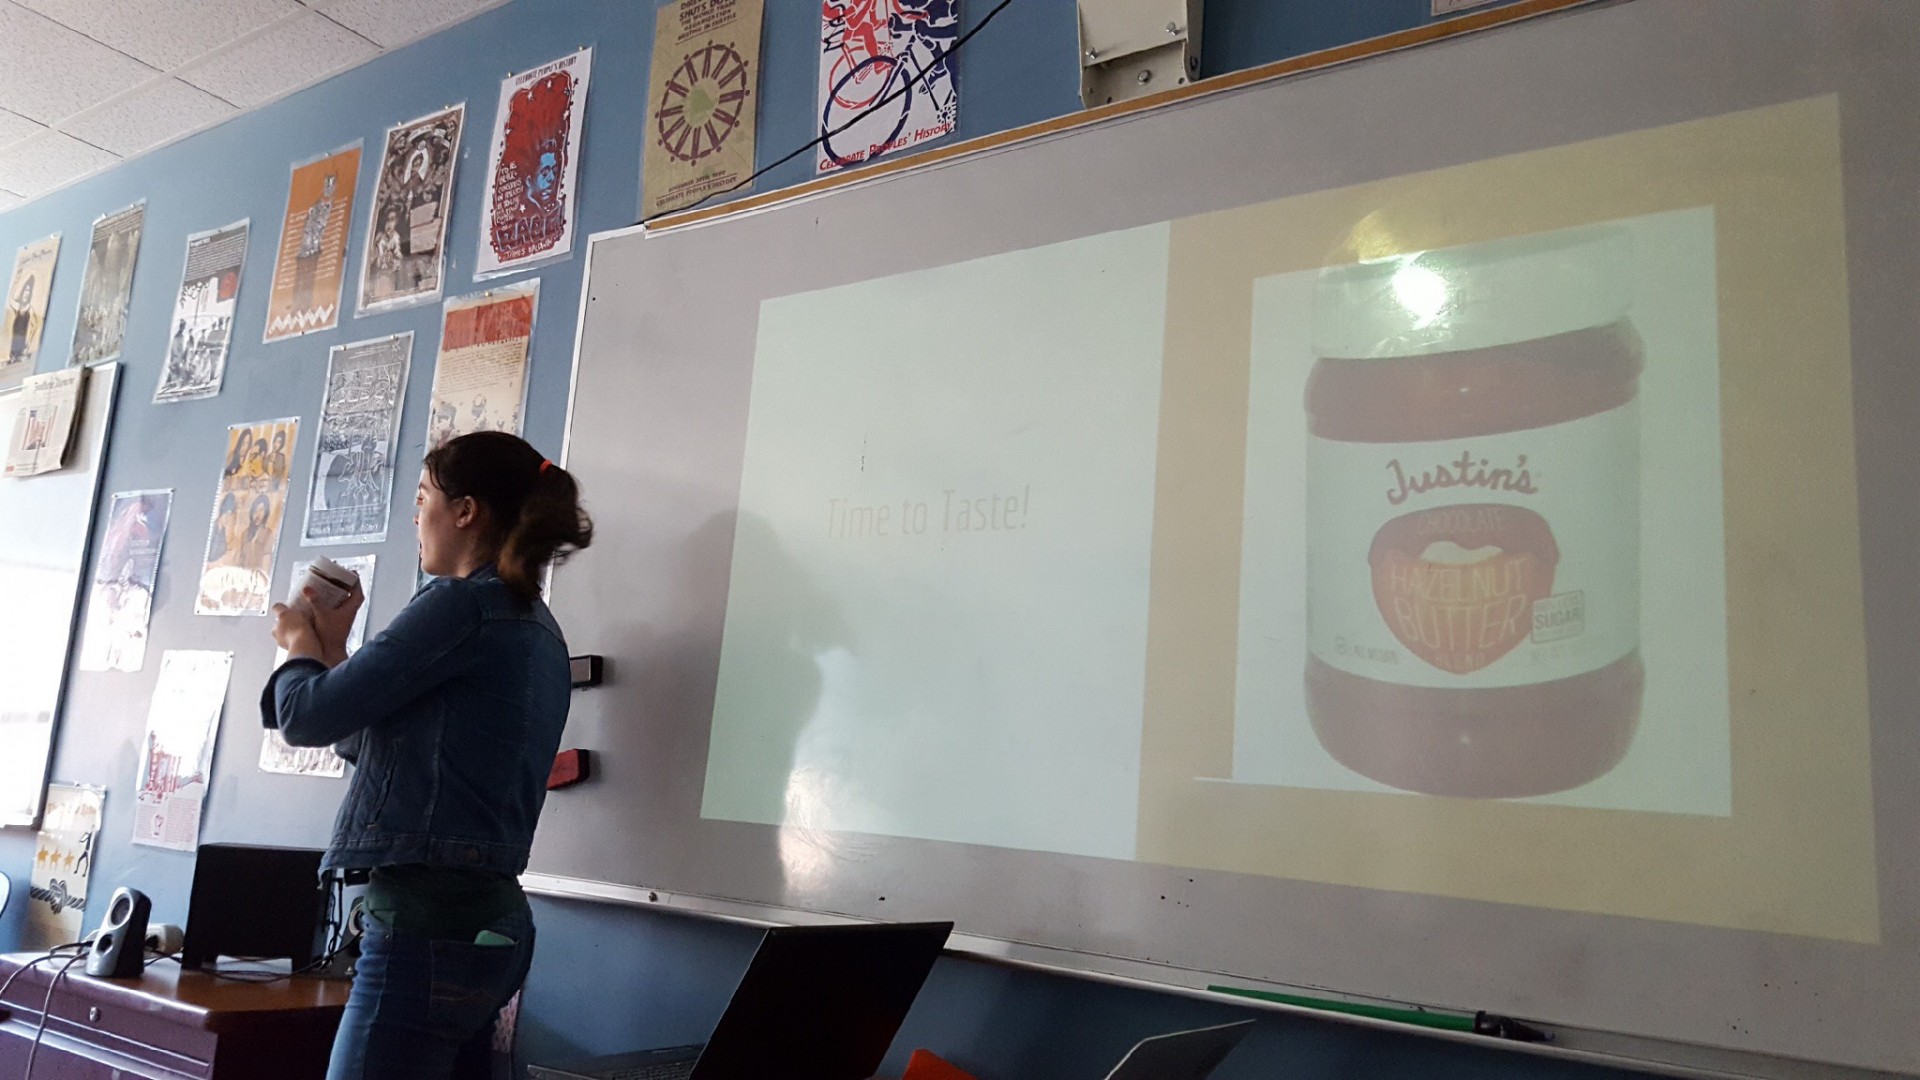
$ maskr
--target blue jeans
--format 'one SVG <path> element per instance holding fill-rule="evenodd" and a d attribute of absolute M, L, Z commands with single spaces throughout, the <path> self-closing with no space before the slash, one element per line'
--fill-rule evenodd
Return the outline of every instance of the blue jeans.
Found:
<path fill-rule="evenodd" d="M 509 945 L 433 939 L 426 934 L 392 929 L 375 919 L 367 919 L 352 991 L 333 1045 L 327 1080 L 488 1080 L 491 1074 L 491 1045 L 495 1016 L 525 980 L 533 953 L 534 929 L 529 911 L 523 910 L 497 920 L 487 929 L 513 942 Z"/>

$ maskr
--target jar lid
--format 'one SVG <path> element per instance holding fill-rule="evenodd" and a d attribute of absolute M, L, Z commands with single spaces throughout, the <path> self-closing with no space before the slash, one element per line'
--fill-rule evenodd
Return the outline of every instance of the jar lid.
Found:
<path fill-rule="evenodd" d="M 1632 300 L 1632 247 L 1626 228 L 1608 223 L 1425 251 L 1323 269 L 1316 286 L 1313 340 L 1316 356 L 1343 358 L 1394 358 L 1501 346 L 1614 323 L 1625 316 Z"/>

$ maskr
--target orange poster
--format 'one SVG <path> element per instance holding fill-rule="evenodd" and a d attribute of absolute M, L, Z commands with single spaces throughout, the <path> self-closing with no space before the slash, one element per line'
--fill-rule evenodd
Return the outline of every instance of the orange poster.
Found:
<path fill-rule="evenodd" d="M 361 154 L 360 141 L 292 168 L 289 193 L 275 265 L 264 339 L 268 343 L 334 327 L 338 321 L 349 226 Z"/>

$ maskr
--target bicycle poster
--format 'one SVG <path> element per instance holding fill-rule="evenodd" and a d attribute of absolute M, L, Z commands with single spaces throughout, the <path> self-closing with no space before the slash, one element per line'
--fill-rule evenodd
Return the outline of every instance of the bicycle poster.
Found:
<path fill-rule="evenodd" d="M 826 0 L 823 4 L 818 109 L 821 139 L 817 157 L 817 173 L 828 173 L 949 135 L 956 129 L 958 96 L 954 64 L 948 53 L 959 33 L 959 0 Z"/>
<path fill-rule="evenodd" d="M 315 453 L 315 462 L 300 543 L 304 546 L 353 543 L 378 543 L 386 540 L 393 479 L 393 459 L 413 339 L 412 331 L 331 348 Z"/>

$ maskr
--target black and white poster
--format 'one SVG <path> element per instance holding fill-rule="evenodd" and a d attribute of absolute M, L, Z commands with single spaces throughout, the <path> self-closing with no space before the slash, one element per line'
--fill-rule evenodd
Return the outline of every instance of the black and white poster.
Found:
<path fill-rule="evenodd" d="M 128 306 L 143 225 L 145 205 L 144 200 L 115 213 L 99 217 L 93 224 L 87 265 L 84 274 L 69 366 L 79 366 L 115 359 L 121 355 Z"/>
<path fill-rule="evenodd" d="M 393 459 L 413 339 L 411 331 L 401 334 L 337 346 L 331 349 L 313 473 L 301 542 L 303 546 L 381 542 L 386 540 L 393 479 Z"/>
<path fill-rule="evenodd" d="M 368 237 L 364 248 L 357 313 L 362 315 L 440 300 L 443 287 L 444 245 L 465 108 L 464 103 L 393 127 L 387 133 L 377 185 L 370 207 Z"/>
<path fill-rule="evenodd" d="M 184 272 L 170 328 L 161 378 L 153 399 L 157 403 L 201 399 L 219 394 L 230 343 L 239 282 L 247 248 L 249 221 L 244 219 L 229 226 L 189 235 Z"/>

